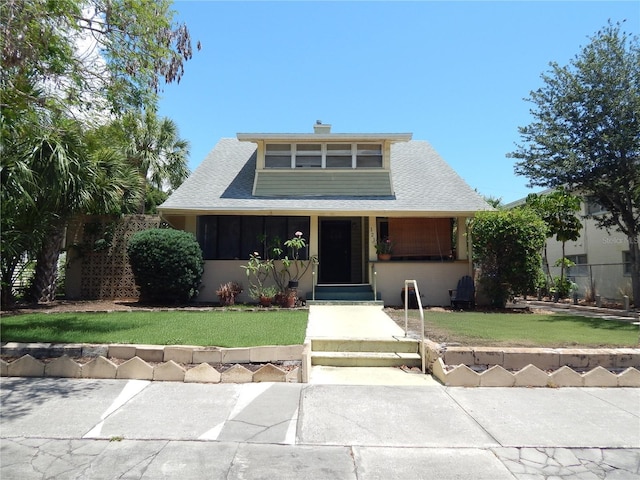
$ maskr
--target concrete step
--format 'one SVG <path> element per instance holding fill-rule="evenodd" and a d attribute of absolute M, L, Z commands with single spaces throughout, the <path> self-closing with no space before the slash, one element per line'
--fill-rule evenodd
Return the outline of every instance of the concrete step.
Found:
<path fill-rule="evenodd" d="M 317 365 L 343 367 L 389 367 L 398 366 L 421 367 L 421 358 L 419 354 L 415 353 L 406 353 L 402 352 L 398 353 L 390 352 L 332 352 L 317 351 L 311 353 L 311 365 Z"/>
<path fill-rule="evenodd" d="M 369 306 L 373 305 L 384 306 L 384 302 L 381 300 L 373 301 L 375 300 L 335 300 L 331 299 L 323 300 L 318 299 L 314 300 L 310 300 L 311 296 L 310 295 L 307 297 L 306 306 L 316 305 L 320 305 L 351 306 Z"/>
<path fill-rule="evenodd" d="M 351 284 L 340 284 L 336 285 L 317 285 L 315 289 L 315 301 L 326 301 L 330 300 L 337 301 L 353 301 L 357 302 L 364 301 L 375 301 L 373 289 L 370 284 L 359 284 L 355 285 Z M 313 298 L 313 292 L 307 292 L 307 298 L 308 300 Z M 381 300 L 381 296 L 379 292 L 377 300 Z"/>
<path fill-rule="evenodd" d="M 311 338 L 311 351 L 334 352 L 358 352 L 419 353 L 419 342 L 415 339 L 400 337 L 390 339 L 380 339 L 376 338 L 370 339 L 365 339 L 327 338 Z"/>

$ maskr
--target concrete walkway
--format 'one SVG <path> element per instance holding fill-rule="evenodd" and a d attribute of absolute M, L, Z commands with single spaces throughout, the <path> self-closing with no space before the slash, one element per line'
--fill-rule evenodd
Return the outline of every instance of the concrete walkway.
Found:
<path fill-rule="evenodd" d="M 309 310 L 309 318 L 306 335 L 308 340 L 316 338 L 326 338 L 352 340 L 391 339 L 405 338 L 404 330 L 395 323 L 382 309 L 381 305 L 310 305 Z M 425 375 L 418 369 L 404 369 L 393 367 L 348 367 L 312 366 L 308 383 L 317 384 L 360 385 L 412 385 L 433 386 L 440 384 L 429 375 Z"/>
<path fill-rule="evenodd" d="M 321 337 L 356 339 L 404 337 L 404 330 L 397 325 L 382 309 L 381 305 L 310 305 L 309 310 L 309 317 L 307 329 L 307 338 L 323 338 Z"/>
<path fill-rule="evenodd" d="M 393 386 L 316 385 L 273 383 L 245 384 L 193 384 L 131 380 L 97 380 L 12 377 L 0 379 L 0 479 L 72 479 L 268 479 L 341 480 L 472 479 L 476 480 L 591 479 L 640 479 L 640 389 L 570 388 L 561 389 L 463 388 L 436 386 Z"/>

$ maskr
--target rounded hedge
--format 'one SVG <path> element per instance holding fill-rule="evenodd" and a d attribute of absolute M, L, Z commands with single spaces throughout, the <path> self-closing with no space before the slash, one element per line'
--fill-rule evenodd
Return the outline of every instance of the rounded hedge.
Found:
<path fill-rule="evenodd" d="M 140 291 L 140 301 L 145 302 L 175 303 L 188 301 L 197 296 L 203 272 L 204 263 L 201 248 L 192 234 L 182 231 L 170 229 L 151 229 L 135 233 L 129 240 L 127 246 L 127 252 L 135 279 Z"/>

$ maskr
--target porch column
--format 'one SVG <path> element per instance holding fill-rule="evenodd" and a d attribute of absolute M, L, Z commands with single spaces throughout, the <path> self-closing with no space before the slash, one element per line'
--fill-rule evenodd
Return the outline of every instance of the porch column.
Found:
<path fill-rule="evenodd" d="M 469 244 L 470 238 L 467 234 L 467 217 L 457 217 L 457 236 L 456 240 L 457 250 L 457 260 L 467 260 L 469 257 Z"/>
<path fill-rule="evenodd" d="M 319 219 L 318 215 L 310 215 L 310 230 L 308 239 L 309 251 L 309 256 L 319 255 Z"/>
<path fill-rule="evenodd" d="M 376 248 L 375 248 L 377 241 L 377 225 L 375 216 L 369 216 L 368 219 L 369 228 L 368 237 L 369 246 L 368 250 L 369 252 L 368 261 L 376 261 L 377 259 Z"/>

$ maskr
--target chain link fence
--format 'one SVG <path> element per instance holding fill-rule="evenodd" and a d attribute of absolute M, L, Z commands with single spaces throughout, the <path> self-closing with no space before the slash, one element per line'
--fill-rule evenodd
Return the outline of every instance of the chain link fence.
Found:
<path fill-rule="evenodd" d="M 577 285 L 577 289 L 578 297 L 593 301 L 598 294 L 602 299 L 621 302 L 625 295 L 631 299 L 632 295 L 632 291 L 630 269 L 630 264 L 620 263 L 603 263 L 599 264 L 576 264 L 575 266 L 569 267 L 565 273 L 566 278 Z M 553 277 L 560 277 L 560 267 L 551 267 L 550 272 Z"/>

